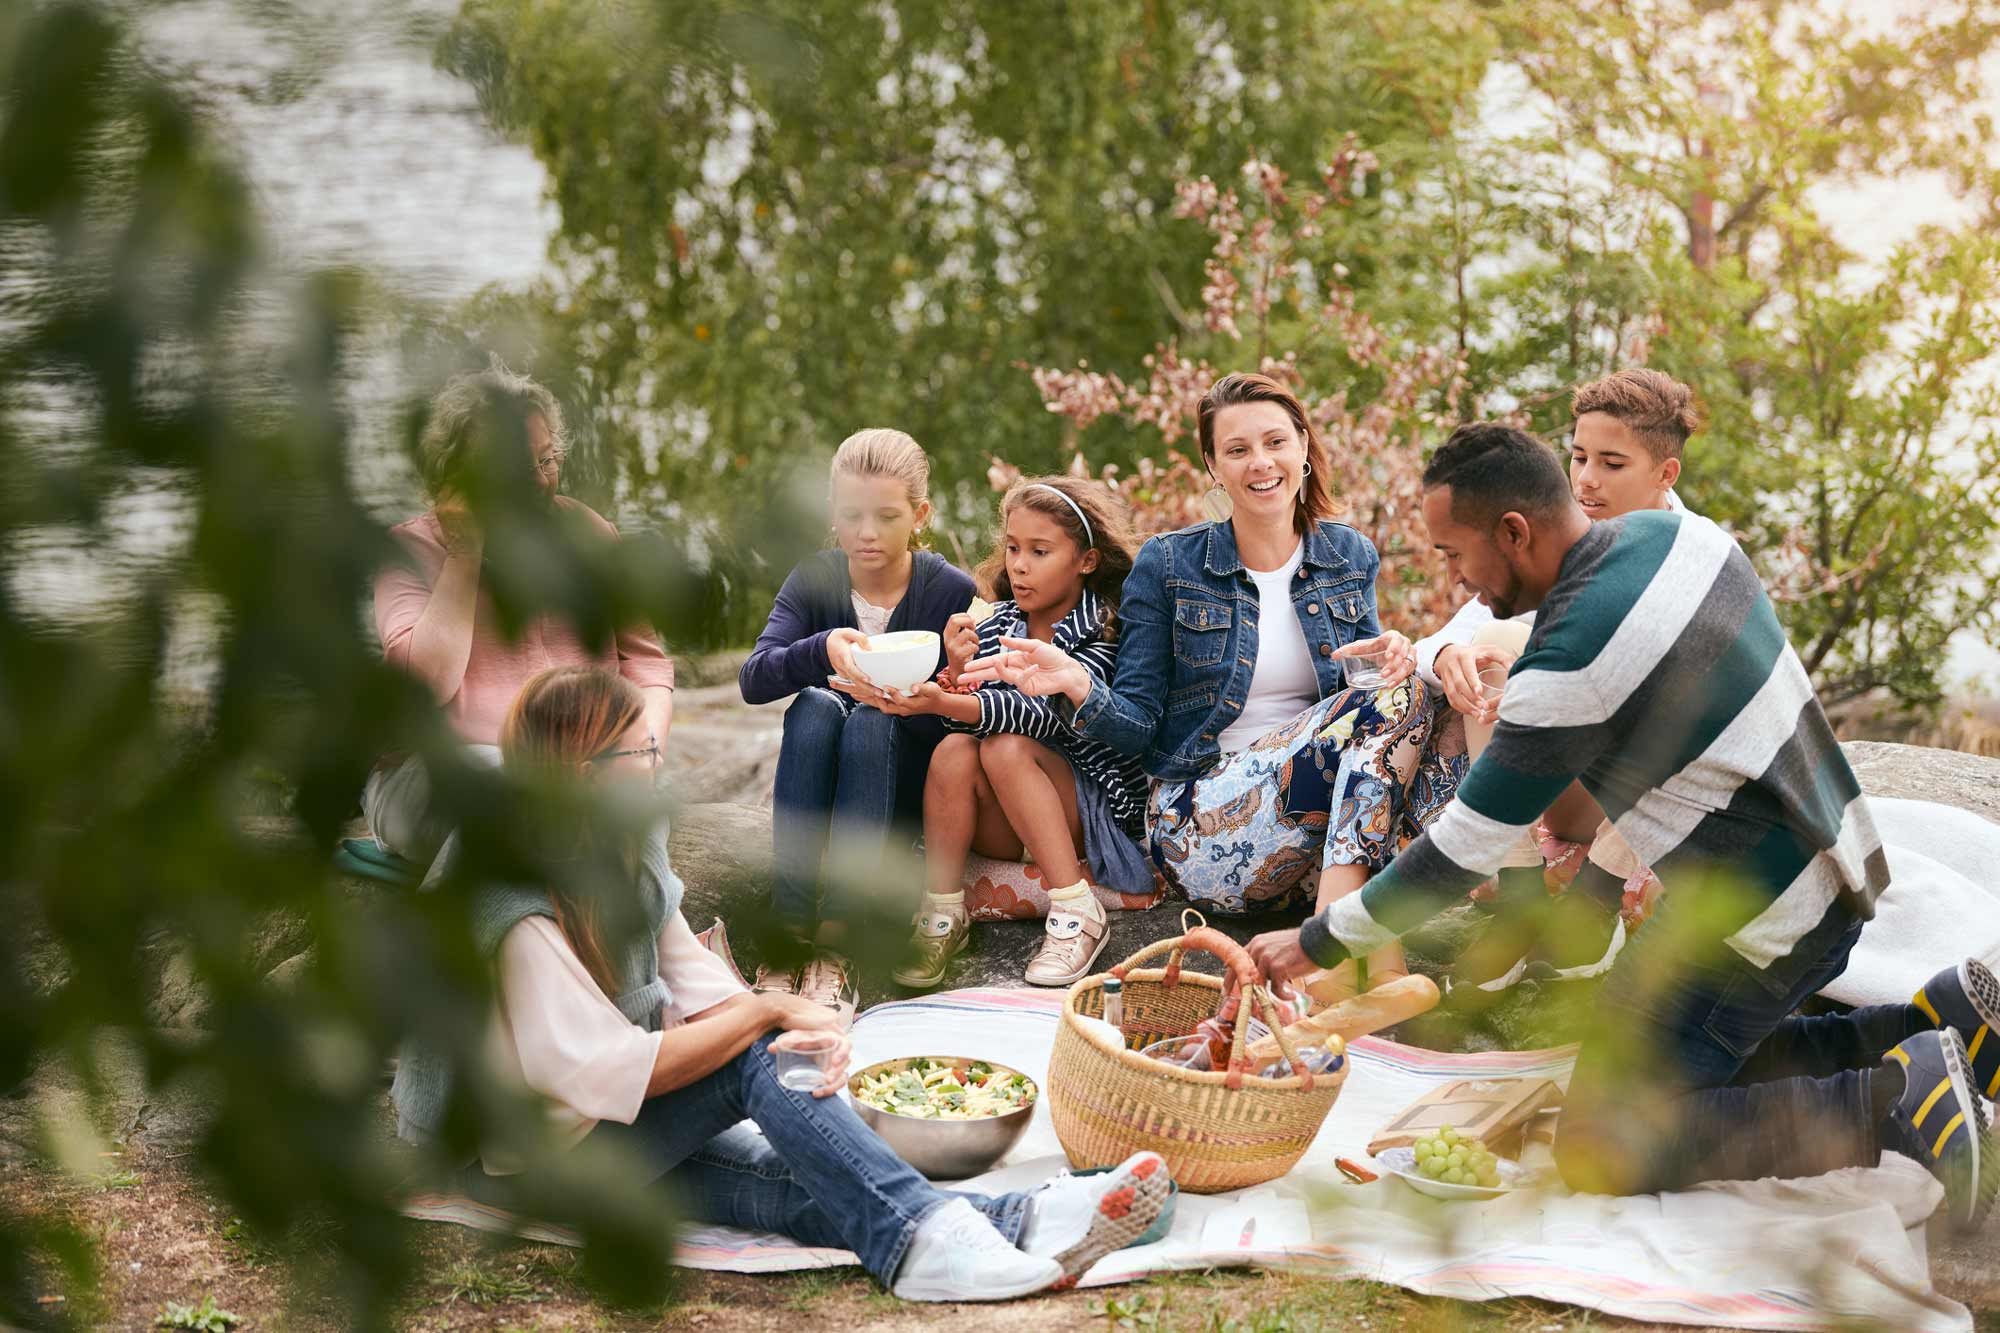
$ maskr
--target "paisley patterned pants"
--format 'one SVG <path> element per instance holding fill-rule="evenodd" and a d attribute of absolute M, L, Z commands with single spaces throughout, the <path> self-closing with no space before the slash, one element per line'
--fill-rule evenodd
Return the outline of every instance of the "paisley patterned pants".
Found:
<path fill-rule="evenodd" d="M 1195 779 L 1158 783 L 1147 815 L 1152 858 L 1171 888 L 1213 913 L 1236 914 L 1309 905 L 1317 892 L 1319 869 L 1357 863 L 1378 871 L 1448 805 L 1468 764 L 1458 715 L 1414 678 L 1389 690 L 1348 690 L 1328 697 L 1245 749 L 1221 756 L 1213 767 Z"/>

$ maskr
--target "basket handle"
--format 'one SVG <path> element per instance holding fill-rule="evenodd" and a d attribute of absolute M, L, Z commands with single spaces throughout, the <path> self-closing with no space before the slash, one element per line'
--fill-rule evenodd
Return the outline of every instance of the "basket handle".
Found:
<path fill-rule="evenodd" d="M 1274 998 L 1267 987 L 1260 986 L 1256 990 L 1256 997 L 1263 1012 L 1265 1022 L 1275 1036 L 1281 1053 L 1294 1075 L 1302 1080 L 1301 1091 L 1311 1091 L 1314 1075 L 1307 1070 L 1297 1052 L 1295 1045 L 1277 1011 Z M 1238 1036 L 1247 1028 L 1247 1023 L 1239 1023 Z"/>
<path fill-rule="evenodd" d="M 1207 952 L 1224 962 L 1238 988 L 1256 985 L 1261 976 L 1246 950 L 1226 934 L 1202 924 L 1181 936 L 1154 942 L 1111 969 L 1110 974 L 1122 982 L 1131 970 L 1163 953 L 1172 954 L 1163 984 L 1170 988 L 1178 983 L 1181 957 L 1188 950 Z"/>

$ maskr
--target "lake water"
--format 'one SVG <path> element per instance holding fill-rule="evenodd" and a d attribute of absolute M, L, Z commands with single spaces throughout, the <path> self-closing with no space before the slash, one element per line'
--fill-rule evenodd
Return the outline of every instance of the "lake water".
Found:
<path fill-rule="evenodd" d="M 323 4 L 281 31 L 246 21 L 240 0 L 205 0 L 148 9 L 140 20 L 146 48 L 199 97 L 240 153 L 264 214 L 277 288 L 326 266 L 363 266 L 412 302 L 444 307 L 493 284 L 518 287 L 542 275 L 558 217 L 546 197 L 547 175 L 530 151 L 490 130 L 470 87 L 434 67 L 432 43 L 457 6 L 445 0 L 371 0 Z M 15 592 L 55 622 L 80 623 L 100 614 L 129 584 L 105 571 L 137 571 L 174 558 L 185 537 L 191 503 L 164 488 L 140 486 L 111 507 L 112 549 L 86 551 L 75 532 L 48 527 L 6 536 L 18 555 Z M 399 521 L 421 505 L 393 432 L 395 407 L 409 391 L 393 328 L 383 327 L 355 346 L 345 393 L 354 435 L 354 480 L 365 503 L 384 521 Z M 1955 209 L 1939 182 L 1919 180 L 1852 193 L 1831 210 L 1863 254 L 1879 254 L 1922 222 Z M 184 684 L 200 684 L 207 660 L 201 608 L 190 607 L 172 653 L 174 675 Z M 2000 652 L 1963 634 L 1953 646 L 1953 674 L 1989 679 L 2000 673 Z M 274 337 L 282 326 L 283 309 L 272 309 Z"/>
<path fill-rule="evenodd" d="M 546 174 L 531 152 L 490 130 L 469 86 L 435 68 L 431 43 L 456 6 L 434 0 L 325 4 L 282 31 L 246 21 L 241 3 L 208 0 L 147 9 L 139 21 L 143 48 L 198 100 L 238 154 L 264 217 L 273 299 L 251 318 L 268 320 L 274 341 L 285 333 L 285 297 L 306 273 L 357 265 L 413 305 L 447 307 L 491 284 L 523 286 L 544 271 L 557 216 L 546 196 Z M 54 624 L 79 624 L 97 618 L 132 587 L 128 576 L 176 558 L 186 540 L 193 503 L 162 482 L 137 485 L 109 507 L 109 548 L 87 546 L 80 533 L 56 525 L 7 535 L 18 556 L 14 593 Z M 401 521 L 422 506 L 395 435 L 395 408 L 409 389 L 394 327 L 376 327 L 353 346 L 344 394 L 353 433 L 354 481 L 365 504 L 385 522 Z M 207 674 L 205 616 L 192 604 L 185 608 L 169 656 L 173 683 L 198 686 Z M 52 442 L 76 424 L 54 403 L 42 418 Z"/>

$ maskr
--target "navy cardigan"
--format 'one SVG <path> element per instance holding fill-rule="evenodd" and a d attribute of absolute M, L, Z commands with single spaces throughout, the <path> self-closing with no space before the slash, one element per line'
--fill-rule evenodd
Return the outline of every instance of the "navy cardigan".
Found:
<path fill-rule="evenodd" d="M 825 686 L 832 670 L 825 643 L 832 629 L 858 627 L 851 600 L 852 589 L 845 552 L 833 549 L 819 552 L 800 563 L 781 587 L 768 622 L 738 677 L 742 696 L 750 705 L 774 702 L 809 686 Z M 926 630 L 942 634 L 949 617 L 967 609 L 976 593 L 972 577 L 933 552 L 916 551 L 908 590 L 891 615 L 887 631 Z M 900 719 L 903 726 L 922 738 L 928 748 L 946 734 L 941 720 L 933 715 Z"/>

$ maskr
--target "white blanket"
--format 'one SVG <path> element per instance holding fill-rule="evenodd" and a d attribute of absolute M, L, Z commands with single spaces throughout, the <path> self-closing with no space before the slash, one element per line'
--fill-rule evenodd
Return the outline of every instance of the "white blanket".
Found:
<path fill-rule="evenodd" d="M 1905 1003 L 1933 974 L 1972 956 L 2000 968 L 2000 826 L 1974 814 L 1938 803 L 1873 797 L 1869 803 L 1885 846 L 1892 879 L 1841 975 L 1821 993 L 1846 1004 Z"/>
<path fill-rule="evenodd" d="M 1376 1280 L 1462 1300 L 1521 1295 L 1594 1308 L 1632 1319 L 1760 1329 L 1822 1328 L 1834 1318 L 1866 1319 L 1896 1329 L 1970 1330 L 1968 1311 L 1930 1290 L 1922 1226 L 1942 1198 L 1940 1187 L 1915 1163 L 1890 1155 L 1880 1167 L 1806 1180 L 1718 1184 L 1672 1195 L 1624 1199 L 1571 1195 L 1559 1185 L 1489 1203 L 1443 1203 L 1420 1196 L 1391 1176 L 1367 1186 L 1348 1185 L 1332 1166 L 1336 1155 L 1367 1163 L 1365 1144 L 1379 1125 L 1440 1082 L 1469 1077 L 1546 1077 L 1567 1081 L 1570 1050 L 1453 1056 L 1365 1038 L 1354 1046 L 1352 1072 L 1317 1141 L 1290 1176 L 1260 1189 L 1210 1197 L 1181 1195 L 1173 1229 L 1165 1242 L 1108 1256 L 1087 1274 L 1083 1285 L 1105 1285 L 1164 1270 L 1249 1264 Z M 919 1053 L 962 1053 L 1001 1061 L 1044 1081 L 1060 996 L 986 989 L 956 992 L 869 1009 L 855 1024 L 856 1063 Z M 1045 1110 L 1039 1110 L 1025 1137 L 997 1170 L 964 1186 L 984 1191 L 1029 1187 L 1066 1165 Z"/>
<path fill-rule="evenodd" d="M 1621 1199 L 1572 1195 L 1557 1185 L 1484 1203 L 1441 1203 L 1418 1195 L 1392 1176 L 1366 1186 L 1348 1185 L 1332 1166 L 1336 1155 L 1366 1162 L 1365 1144 L 1381 1123 L 1440 1083 L 1463 1078 L 1543 1077 L 1567 1081 L 1570 1050 L 1455 1055 L 1364 1039 L 1354 1044 L 1352 1072 L 1317 1141 L 1290 1175 L 1263 1188 L 1215 1196 L 1180 1195 L 1173 1227 L 1164 1242 L 1111 1254 L 1086 1274 L 1084 1285 L 1101 1286 L 1169 1270 L 1250 1265 L 1381 1281 L 1453 1299 L 1535 1297 L 1648 1321 L 1757 1329 L 1817 1329 L 1844 1318 L 1893 1329 L 1970 1333 L 1969 1313 L 1930 1289 L 1922 1227 L 1941 1199 L 1941 1189 L 1920 1167 L 1902 1157 L 1809 1180 L 1717 1184 L 1671 1195 Z M 1045 1084 L 1060 995 L 997 989 L 954 992 L 872 1008 L 854 1026 L 857 1065 L 910 1054 L 966 1054 L 1013 1065 Z M 741 1272 L 772 1272 L 853 1264 L 846 1251 L 808 1248 L 777 1235 L 695 1226 L 677 1237 L 678 1265 Z M 1031 1188 L 1067 1166 L 1043 1107 L 1021 1140 L 996 1171 L 956 1187 L 990 1192 Z M 425 1196 L 408 1201 L 406 1214 L 561 1244 L 579 1244 L 577 1235 L 453 1196 Z"/>

